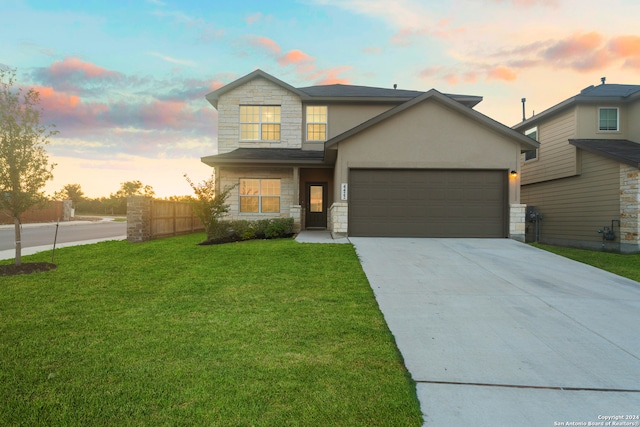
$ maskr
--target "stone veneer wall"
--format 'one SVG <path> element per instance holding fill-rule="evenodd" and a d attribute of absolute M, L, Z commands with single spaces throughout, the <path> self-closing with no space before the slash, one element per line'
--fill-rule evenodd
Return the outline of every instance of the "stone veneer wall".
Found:
<path fill-rule="evenodd" d="M 522 242 L 526 241 L 525 240 L 525 236 L 526 204 L 510 204 L 509 225 L 509 238 Z"/>
<path fill-rule="evenodd" d="M 290 216 L 293 218 L 294 222 L 294 232 L 298 233 L 299 232 L 301 231 L 301 217 L 302 209 L 301 205 L 293 205 L 289 207 L 290 212 Z"/>
<path fill-rule="evenodd" d="M 127 240 L 130 242 L 143 242 L 151 239 L 151 205 L 152 199 L 144 196 L 129 196 L 127 199 Z"/>
<path fill-rule="evenodd" d="M 637 252 L 640 250 L 639 239 L 639 234 L 640 228 L 639 224 L 640 214 L 640 170 L 635 167 L 623 164 L 620 164 L 620 236 L 621 252 Z"/>
<path fill-rule="evenodd" d="M 229 186 L 235 186 L 228 197 L 227 203 L 231 207 L 227 218 L 254 220 L 277 217 L 292 217 L 291 206 L 298 206 L 298 201 L 294 199 L 294 191 L 293 168 L 238 168 L 220 167 L 219 182 L 222 188 Z M 240 213 L 239 189 L 238 185 L 241 178 L 254 179 L 281 179 L 280 213 Z"/>
<path fill-rule="evenodd" d="M 246 148 L 301 148 L 302 142 L 302 127 L 303 119 L 302 102 L 297 95 L 263 78 L 257 78 L 222 95 L 218 102 L 218 153 L 222 154 L 241 147 Z M 240 142 L 240 124 L 239 105 L 281 105 L 281 141 L 256 141 Z"/>
<path fill-rule="evenodd" d="M 333 203 L 329 210 L 329 216 L 328 220 L 330 225 L 329 230 L 334 233 L 348 233 L 348 204 L 340 202 L 341 203 Z"/>

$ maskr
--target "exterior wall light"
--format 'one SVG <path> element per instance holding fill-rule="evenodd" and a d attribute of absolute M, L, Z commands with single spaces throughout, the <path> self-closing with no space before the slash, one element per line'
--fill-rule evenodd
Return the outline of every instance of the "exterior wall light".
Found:
<path fill-rule="evenodd" d="M 514 178 L 518 176 L 518 175 L 517 171 L 513 170 L 510 171 L 510 176 Z"/>

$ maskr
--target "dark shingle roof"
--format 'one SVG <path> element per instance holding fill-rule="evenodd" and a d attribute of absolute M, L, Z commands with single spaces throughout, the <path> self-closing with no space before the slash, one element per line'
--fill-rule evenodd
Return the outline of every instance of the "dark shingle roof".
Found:
<path fill-rule="evenodd" d="M 427 92 L 420 91 L 374 87 L 352 85 L 332 84 L 297 88 L 297 90 L 304 93 L 309 96 L 311 100 L 325 101 L 338 100 L 351 101 L 349 100 L 368 101 L 372 100 L 381 101 L 403 102 L 422 95 Z M 484 99 L 480 96 L 449 94 L 445 95 L 471 108 L 472 108 Z"/>
<path fill-rule="evenodd" d="M 426 93 L 421 91 L 349 85 L 336 84 L 330 85 L 313 86 L 302 88 L 295 88 L 259 69 L 206 95 L 206 99 L 216 108 L 221 95 L 256 78 L 261 77 L 298 95 L 303 102 L 328 102 L 351 102 L 355 101 L 362 102 L 404 102 Z M 470 108 L 482 101 L 483 97 L 468 95 L 446 95 Z"/>
<path fill-rule="evenodd" d="M 313 97 L 378 97 L 401 98 L 412 98 L 420 95 L 425 92 L 410 90 L 402 90 L 387 88 L 336 84 L 324 85 L 299 88 L 297 89 Z"/>
<path fill-rule="evenodd" d="M 637 92 L 640 92 L 640 85 L 614 84 L 602 84 L 597 86 L 590 86 L 582 90 L 580 94 L 576 98 L 578 99 L 596 97 L 602 97 L 625 98 Z"/>
<path fill-rule="evenodd" d="M 640 144 L 628 140 L 608 139 L 569 139 L 569 143 L 577 147 L 613 160 L 639 168 L 640 168 Z"/>
<path fill-rule="evenodd" d="M 579 94 L 565 100 L 513 126 L 513 129 L 520 130 L 527 128 L 542 119 L 546 117 L 552 116 L 565 109 L 578 103 L 601 102 L 624 103 L 631 102 L 640 97 L 640 85 L 614 84 L 603 84 L 595 86 L 590 86 L 582 90 Z"/>
<path fill-rule="evenodd" d="M 203 157 L 201 161 L 209 165 L 220 164 L 247 163 L 267 163 L 271 164 L 278 163 L 316 163 L 321 164 L 324 160 L 324 151 L 315 151 L 296 149 L 270 148 L 239 148 L 230 152 Z"/>

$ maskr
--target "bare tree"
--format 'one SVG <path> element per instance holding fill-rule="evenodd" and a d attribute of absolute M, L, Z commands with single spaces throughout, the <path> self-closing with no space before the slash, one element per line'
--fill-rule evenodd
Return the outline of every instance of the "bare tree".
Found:
<path fill-rule="evenodd" d="M 44 148 L 49 138 L 58 133 L 49 126 L 44 126 L 40 124 L 42 110 L 38 105 L 40 101 L 39 93 L 32 88 L 25 91 L 19 87 L 15 88 L 16 82 L 16 69 L 0 69 L 0 208 L 15 221 L 15 265 L 21 265 L 21 240 L 20 217 L 29 208 L 46 199 L 43 189 L 47 181 L 53 178 L 52 170 L 55 165 L 48 162 L 48 156 Z"/>

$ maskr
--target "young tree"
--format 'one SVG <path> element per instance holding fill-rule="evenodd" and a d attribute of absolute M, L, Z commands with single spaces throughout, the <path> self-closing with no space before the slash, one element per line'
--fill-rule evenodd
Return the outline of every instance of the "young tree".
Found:
<path fill-rule="evenodd" d="M 47 181 L 53 178 L 52 170 L 55 165 L 48 162 L 48 157 L 44 147 L 57 132 L 49 126 L 40 125 L 42 109 L 38 107 L 40 101 L 38 92 L 32 88 L 25 92 L 21 87 L 15 88 L 16 80 L 16 70 L 0 68 L 0 208 L 15 220 L 15 265 L 21 265 L 21 241 L 20 216 L 30 207 L 46 199 L 43 189 Z"/>
<path fill-rule="evenodd" d="M 225 202 L 234 186 L 226 186 L 220 193 L 216 192 L 216 187 L 214 178 L 212 177 L 197 184 L 193 183 L 186 173 L 183 175 L 195 193 L 196 198 L 192 200 L 192 208 L 195 214 L 203 223 L 207 236 L 210 237 L 214 228 L 222 216 L 229 211 L 229 205 Z"/>

